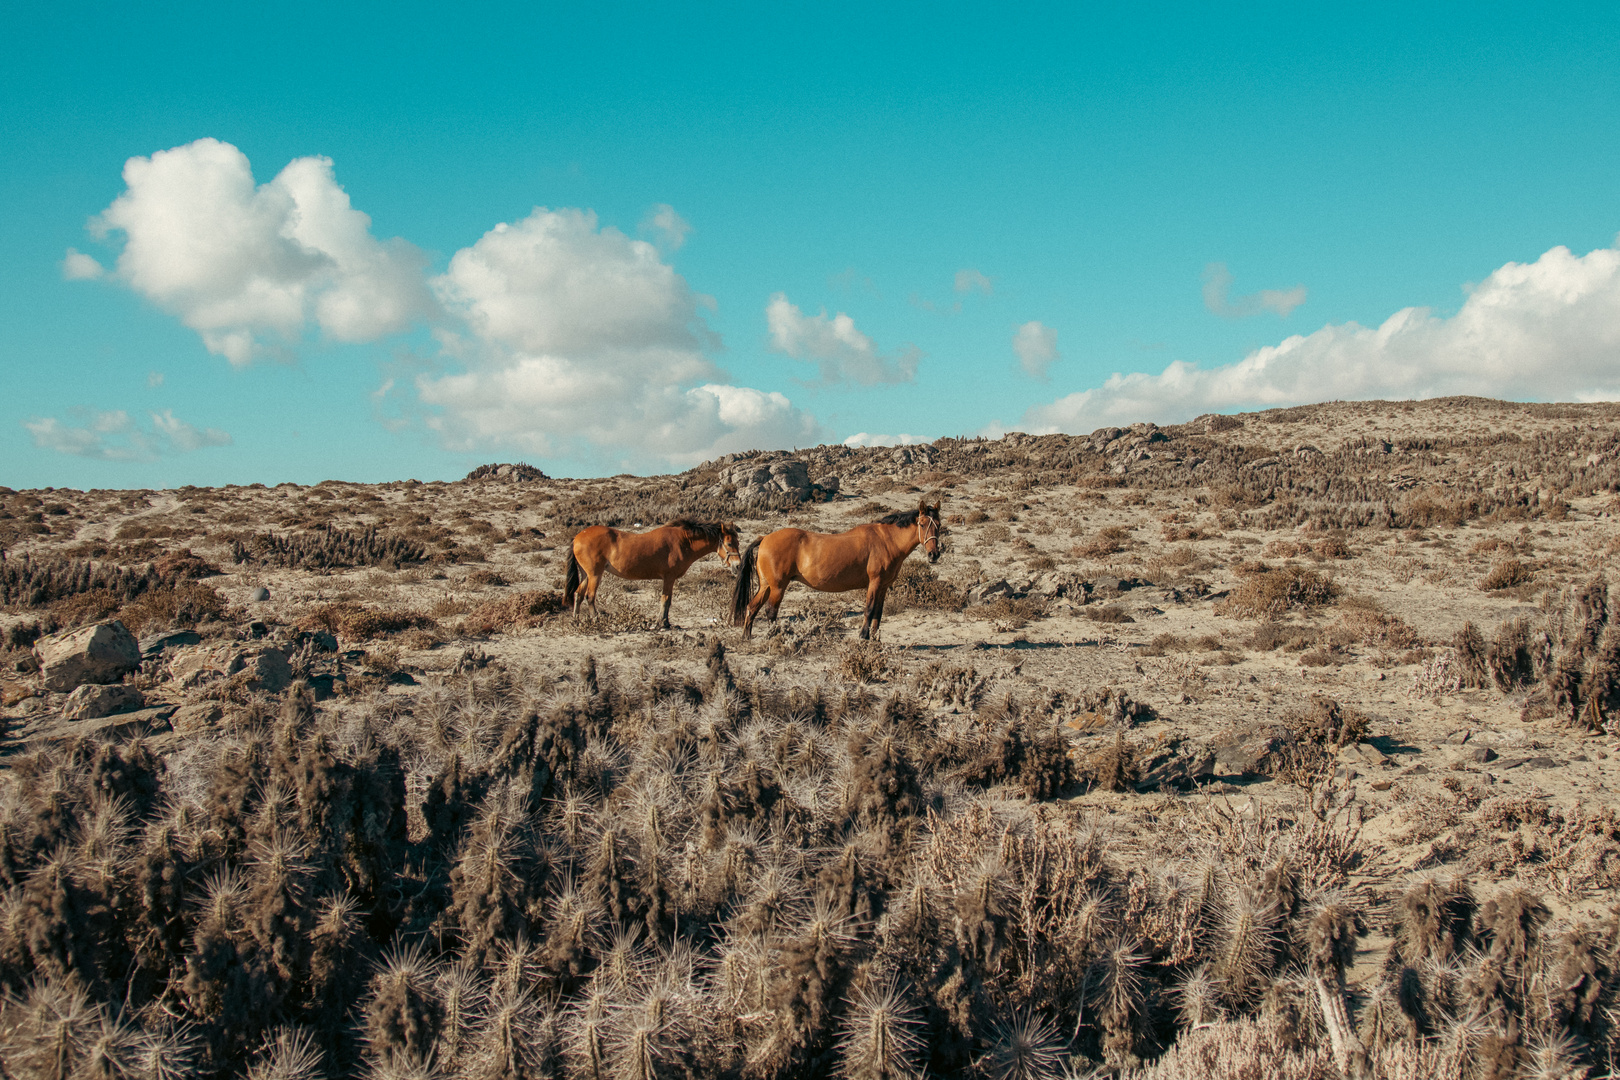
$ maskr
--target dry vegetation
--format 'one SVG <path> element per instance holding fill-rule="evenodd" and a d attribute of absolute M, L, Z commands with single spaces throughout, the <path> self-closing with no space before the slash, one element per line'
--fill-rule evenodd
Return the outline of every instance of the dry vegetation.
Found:
<path fill-rule="evenodd" d="M 968 1077 L 1595 1077 L 1613 1073 L 1620 1037 L 1620 627 L 1609 598 L 1620 533 L 1620 409 L 1447 401 L 1340 404 L 1068 436 L 941 441 L 925 448 L 801 450 L 820 501 L 734 500 L 717 461 L 676 477 L 557 480 L 526 466 L 482 467 L 462 482 L 0 494 L 0 1075 L 24 1077 Z M 731 576 L 705 560 L 676 588 L 673 632 L 653 632 L 657 583 L 606 583 L 600 620 L 563 613 L 558 591 L 568 538 L 583 523 L 647 526 L 677 516 L 737 520 L 747 539 L 785 524 L 833 531 L 914 504 L 920 491 L 946 497 L 946 557 L 907 563 L 886 604 L 883 643 L 856 642 L 860 597 L 790 592 L 781 620 L 748 644 L 722 623 Z M 77 721 L 40 681 L 38 638 L 115 617 L 146 642 L 135 712 Z"/>

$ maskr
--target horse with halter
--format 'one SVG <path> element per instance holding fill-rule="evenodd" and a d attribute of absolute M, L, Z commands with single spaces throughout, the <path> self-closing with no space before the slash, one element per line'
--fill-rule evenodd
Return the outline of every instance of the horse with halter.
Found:
<path fill-rule="evenodd" d="M 604 571 L 626 580 L 663 580 L 660 628 L 668 629 L 673 586 L 697 560 L 718 551 L 723 564 L 729 567 L 740 561 L 738 529 L 733 523 L 699 522 L 682 519 L 644 533 L 631 533 L 605 526 L 592 526 L 581 531 L 573 539 L 566 564 L 565 605 L 577 612 L 586 602 L 597 613 L 596 596 Z"/>
<path fill-rule="evenodd" d="M 860 638 L 864 640 L 877 636 L 881 623 L 884 600 L 906 557 L 921 545 L 932 563 L 939 559 L 940 506 L 921 501 L 918 510 L 896 513 L 838 534 L 820 534 L 792 528 L 779 529 L 752 543 L 743 555 L 733 595 L 732 610 L 734 623 L 742 624 L 744 638 L 751 636 L 753 623 L 762 606 L 774 622 L 788 584 L 796 581 L 822 593 L 866 589 L 866 602 Z M 749 598 L 756 566 L 760 581 L 758 593 Z"/>

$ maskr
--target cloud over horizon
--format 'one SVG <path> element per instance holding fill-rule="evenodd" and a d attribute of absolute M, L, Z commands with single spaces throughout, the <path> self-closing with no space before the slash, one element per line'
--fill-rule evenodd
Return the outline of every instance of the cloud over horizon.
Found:
<path fill-rule="evenodd" d="M 149 462 L 167 454 L 186 453 L 205 448 L 230 445 L 233 440 L 228 433 L 216 428 L 199 428 L 174 416 L 172 410 L 148 413 L 148 424 L 142 426 L 123 410 L 100 411 L 77 409 L 71 411 L 80 422 L 76 424 L 63 422 L 55 417 L 42 417 L 23 422 L 36 447 L 74 456 L 110 461 Z"/>
<path fill-rule="evenodd" d="M 830 385 L 846 381 L 862 386 L 911 382 L 915 379 L 921 352 L 909 344 L 893 355 L 882 354 L 871 339 L 856 327 L 853 319 L 842 311 L 829 318 L 824 308 L 817 316 L 807 316 L 781 292 L 773 294 L 765 309 L 770 350 L 818 365 L 823 384 Z"/>
<path fill-rule="evenodd" d="M 521 222 L 498 224 L 475 243 L 454 253 L 444 274 L 429 278 L 426 255 L 402 239 L 379 241 L 335 178 L 331 159 L 313 156 L 294 159 L 268 183 L 256 184 L 248 157 L 232 144 L 208 138 L 125 162 L 125 191 L 89 224 L 92 234 L 123 236 L 123 246 L 110 272 L 93 257 L 69 248 L 59 267 L 69 281 L 111 277 L 197 331 L 208 351 L 241 368 L 263 358 L 288 359 L 312 327 L 332 342 L 371 343 L 431 323 L 439 348 L 434 370 L 388 381 L 376 400 L 414 387 L 417 397 L 400 408 L 458 451 L 506 445 L 537 454 L 687 463 L 735 449 L 801 444 L 819 435 L 817 422 L 782 395 L 731 385 L 709 356 L 722 345 L 702 317 L 715 306 L 665 263 L 657 246 L 599 226 L 592 211 L 538 208 Z M 99 419 L 77 427 L 46 419 L 29 424 L 37 444 L 86 456 L 140 456 L 197 441 L 183 427 L 134 428 L 125 416 L 112 442 Z M 683 245 L 692 227 L 669 204 L 657 204 L 640 225 L 669 252 Z M 413 421 L 384 420 L 395 431 Z"/>
<path fill-rule="evenodd" d="M 1207 369 L 1178 360 L 1158 373 L 1116 373 L 1100 386 L 1071 394 L 1025 412 L 1024 431 L 1084 433 L 1101 426 L 1134 421 L 1179 422 L 1206 412 L 1276 407 L 1330 400 L 1401 399 L 1469 395 L 1525 400 L 1620 400 L 1620 250 L 1609 246 L 1578 257 L 1559 245 L 1531 263 L 1508 262 L 1472 288 L 1462 307 L 1449 318 L 1420 307 L 1403 308 L 1374 329 L 1349 321 L 1253 351 L 1240 361 Z"/>
<path fill-rule="evenodd" d="M 445 309 L 463 321 L 466 329 L 440 333 L 444 355 L 463 370 L 416 377 L 421 402 L 435 410 L 426 421 L 450 447 L 464 449 L 500 443 L 543 455 L 573 455 L 583 445 L 609 453 L 692 463 L 735 449 L 802 444 L 820 432 L 813 419 L 780 394 L 729 385 L 707 354 L 721 345 L 702 317 L 715 302 L 691 289 L 648 242 L 631 239 L 612 227 L 599 227 L 594 212 L 541 207 L 519 222 L 499 224 L 471 246 L 455 253 L 446 272 L 431 283 Z"/>

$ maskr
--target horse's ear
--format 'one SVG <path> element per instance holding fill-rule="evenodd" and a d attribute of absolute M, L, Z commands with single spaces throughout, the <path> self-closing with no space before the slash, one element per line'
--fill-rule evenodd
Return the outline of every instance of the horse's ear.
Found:
<path fill-rule="evenodd" d="M 929 509 L 926 499 L 926 497 L 920 498 L 918 509 L 920 513 L 926 513 Z"/>

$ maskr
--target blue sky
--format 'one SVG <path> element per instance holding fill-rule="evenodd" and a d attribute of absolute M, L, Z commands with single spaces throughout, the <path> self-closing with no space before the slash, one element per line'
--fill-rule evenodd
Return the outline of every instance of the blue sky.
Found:
<path fill-rule="evenodd" d="M 568 7 L 400 4 L 379 8 L 11 5 L 0 28 L 0 365 L 0 484 L 84 487 L 454 477 L 480 461 L 525 459 L 560 474 L 664 471 L 745 446 L 1092 427 L 1326 398 L 1481 393 L 1524 399 L 1620 398 L 1619 12 L 1611 6 L 1531 15 L 1470 6 L 1362 6 L 1322 15 L 1298 6 L 996 9 L 933 5 Z"/>

